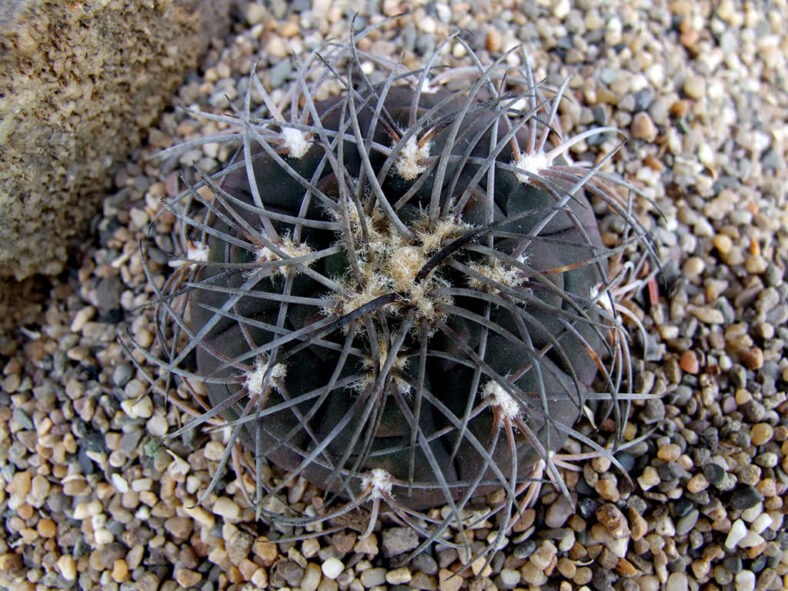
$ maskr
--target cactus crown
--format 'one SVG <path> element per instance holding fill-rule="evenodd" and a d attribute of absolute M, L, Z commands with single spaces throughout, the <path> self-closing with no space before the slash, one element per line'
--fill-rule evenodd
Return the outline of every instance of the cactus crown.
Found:
<path fill-rule="evenodd" d="M 218 117 L 236 128 L 229 138 L 242 146 L 238 161 L 203 180 L 169 204 L 189 242 L 179 267 L 159 293 L 157 317 L 164 356 L 147 355 L 170 375 L 204 384 L 210 410 L 186 428 L 223 416 L 231 444 L 239 444 L 258 476 L 265 460 L 287 472 L 278 482 L 259 479 L 249 498 L 260 514 L 282 525 L 300 527 L 334 518 L 360 506 L 373 507 L 370 529 L 380 507 L 424 534 L 424 546 L 437 538 L 448 544 L 448 527 L 463 528 L 470 500 L 502 488 L 505 501 L 491 511 L 499 513 L 499 540 L 505 536 L 516 500 L 524 485 L 545 472 L 560 478 L 552 458 L 568 436 L 608 453 L 572 427 L 591 400 L 605 400 L 620 425 L 630 368 L 626 334 L 617 312 L 616 284 L 610 277 L 609 260 L 642 239 L 643 231 L 630 214 L 629 185 L 596 167 L 572 163 L 567 148 L 591 134 L 563 138 L 556 113 L 567 85 L 552 93 L 535 83 L 525 55 L 522 68 L 507 67 L 505 57 L 483 66 L 469 49 L 472 65 L 453 69 L 438 65 L 440 48 L 419 71 L 362 52 L 356 43 L 326 46 L 304 61 L 290 90 L 275 101 L 253 74 L 253 88 L 263 98 L 263 108 L 233 117 Z M 262 499 L 279 493 L 296 476 L 319 485 L 334 502 L 316 511 L 267 512 Z M 627 223 L 634 237 L 612 249 L 603 245 L 589 198 L 601 201 Z M 424 509 L 446 504 L 445 519 Z M 595 379 L 606 393 L 592 393 Z"/>

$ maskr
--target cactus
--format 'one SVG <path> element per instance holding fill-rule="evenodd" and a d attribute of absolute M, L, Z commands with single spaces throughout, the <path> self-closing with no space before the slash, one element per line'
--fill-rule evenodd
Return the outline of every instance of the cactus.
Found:
<path fill-rule="evenodd" d="M 185 429 L 222 418 L 230 436 L 223 467 L 238 445 L 256 475 L 267 460 L 285 471 L 279 485 L 259 479 L 251 500 L 262 517 L 297 527 L 333 518 L 360 507 L 370 509 L 369 530 L 381 510 L 422 532 L 426 543 L 445 538 L 450 524 L 462 528 L 472 498 L 503 489 L 499 538 L 505 534 L 522 490 L 547 475 L 565 491 L 554 456 L 569 436 L 612 458 L 609 452 L 572 428 L 589 405 L 605 405 L 620 427 L 631 381 L 628 343 L 617 300 L 622 289 L 612 275 L 610 260 L 620 261 L 625 248 L 644 243 L 644 231 L 631 214 L 632 186 L 602 170 L 610 155 L 593 166 L 573 163 L 568 148 L 591 135 L 615 131 L 605 127 L 565 139 L 556 115 L 567 85 L 551 92 L 536 82 L 524 53 L 521 68 L 508 67 L 505 57 L 483 66 L 469 48 L 471 66 L 450 68 L 439 65 L 440 48 L 419 71 L 362 52 L 355 42 L 326 46 L 304 61 L 289 92 L 274 100 L 252 72 L 251 86 L 263 98 L 263 109 L 252 113 L 248 95 L 245 112 L 233 117 L 212 116 L 234 126 L 224 139 L 240 146 L 238 159 L 219 172 L 209 175 L 167 205 L 181 223 L 184 252 L 177 271 L 157 293 L 160 355 L 146 354 L 163 369 L 207 394 L 208 410 Z M 329 501 L 317 515 L 268 512 L 261 499 L 278 494 L 293 477 L 302 477 L 324 490 Z M 590 199 L 600 202 L 624 220 L 632 237 L 613 248 L 604 247 Z M 446 519 L 427 509 L 447 504 Z"/>

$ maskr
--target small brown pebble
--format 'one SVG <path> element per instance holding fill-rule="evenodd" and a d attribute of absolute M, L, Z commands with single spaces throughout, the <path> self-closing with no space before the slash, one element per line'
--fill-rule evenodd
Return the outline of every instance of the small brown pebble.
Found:
<path fill-rule="evenodd" d="M 442 591 L 457 591 L 462 587 L 464 580 L 461 576 L 447 569 L 441 569 L 438 576 L 439 580 L 438 588 Z"/>
<path fill-rule="evenodd" d="M 274 562 L 278 555 L 278 550 L 276 544 L 264 538 L 258 538 L 254 543 L 252 547 L 252 552 L 261 559 L 266 567 L 270 567 Z"/>
<path fill-rule="evenodd" d="M 23 470 L 15 473 L 11 478 L 10 483 L 6 486 L 6 490 L 9 494 L 24 497 L 30 491 L 31 485 L 32 475 L 29 470 Z"/>
<path fill-rule="evenodd" d="M 773 433 L 773 428 L 767 423 L 758 423 L 752 427 L 751 439 L 752 445 L 763 445 L 772 439 Z"/>
<path fill-rule="evenodd" d="M 609 478 L 600 478 L 594 487 L 598 494 L 606 500 L 614 502 L 618 501 L 621 493 L 618 489 L 616 481 Z"/>
<path fill-rule="evenodd" d="M 179 585 L 186 588 L 192 587 L 198 584 L 202 579 L 202 575 L 199 573 L 189 569 L 183 568 L 178 568 L 175 573 L 175 578 Z"/>
<path fill-rule="evenodd" d="M 39 534 L 42 538 L 54 538 L 57 532 L 57 527 L 54 521 L 48 518 L 40 519 L 37 525 L 37 530 Z"/>
<path fill-rule="evenodd" d="M 565 557 L 561 557 L 558 561 L 556 568 L 561 575 L 568 579 L 572 579 L 575 575 L 577 568 L 576 564 L 571 560 Z"/>
<path fill-rule="evenodd" d="M 502 35 L 498 30 L 494 28 L 490 28 L 487 34 L 486 39 L 486 49 L 491 52 L 495 52 L 500 51 L 502 42 Z"/>
<path fill-rule="evenodd" d="M 542 585 L 547 582 L 547 577 L 541 568 L 529 561 L 521 569 L 522 578 L 531 585 Z"/>
<path fill-rule="evenodd" d="M 691 350 L 686 350 L 681 355 L 679 359 L 679 365 L 683 371 L 694 375 L 699 372 L 699 363 L 698 358 L 695 352 Z"/>
<path fill-rule="evenodd" d="M 632 138 L 641 139 L 650 142 L 654 141 L 656 139 L 658 131 L 651 118 L 646 112 L 639 112 L 634 116 L 631 127 Z"/>
<path fill-rule="evenodd" d="M 488 560 L 483 556 L 479 556 L 471 562 L 471 570 L 476 577 L 487 577 L 492 573 L 492 569 L 490 565 Z"/>
<path fill-rule="evenodd" d="M 629 525 L 631 532 L 632 540 L 635 541 L 642 539 L 648 531 L 648 522 L 638 513 L 634 509 L 630 507 L 628 511 L 629 519 Z"/>
<path fill-rule="evenodd" d="M 620 539 L 629 536 L 630 532 L 626 518 L 619 508 L 612 503 L 606 503 L 597 508 L 596 515 L 598 522 L 605 527 L 615 539 Z"/>
<path fill-rule="evenodd" d="M 355 532 L 338 532 L 331 537 L 331 542 L 335 549 L 341 554 L 345 554 L 351 551 L 357 539 Z"/>
<path fill-rule="evenodd" d="M 15 570 L 22 567 L 22 557 L 15 553 L 4 553 L 0 558 L 0 570 L 6 572 Z"/>
<path fill-rule="evenodd" d="M 701 473 L 697 473 L 688 481 L 687 485 L 687 489 L 691 494 L 695 494 L 704 490 L 710 485 L 706 477 Z"/>
<path fill-rule="evenodd" d="M 658 172 L 662 172 L 665 168 L 662 162 L 658 158 L 651 154 L 649 154 L 643 159 L 643 163 L 650 168 Z"/>
<path fill-rule="evenodd" d="M 762 349 L 755 347 L 746 351 L 742 351 L 739 356 L 743 364 L 752 370 L 758 370 L 763 366 L 764 360 L 764 355 Z"/>
<path fill-rule="evenodd" d="M 243 578 L 246 581 L 250 580 L 256 571 L 258 567 L 258 565 L 248 559 L 243 559 L 238 563 L 237 567 Z"/>
<path fill-rule="evenodd" d="M 582 567 L 577 569 L 573 581 L 578 585 L 586 585 L 592 580 L 593 576 L 593 571 L 588 567 Z"/>
<path fill-rule="evenodd" d="M 119 583 L 124 582 L 129 579 L 129 571 L 127 563 L 123 558 L 114 560 L 113 567 L 111 572 L 111 576 L 114 581 Z"/>
<path fill-rule="evenodd" d="M 689 103 L 686 99 L 682 99 L 677 101 L 672 104 L 669 110 L 670 114 L 675 117 L 683 117 L 688 113 L 689 109 Z"/>
<path fill-rule="evenodd" d="M 34 514 L 34 510 L 32 506 L 27 503 L 24 503 L 17 508 L 17 515 L 26 521 L 32 518 Z"/>
<path fill-rule="evenodd" d="M 291 38 L 296 36 L 300 32 L 300 28 L 297 23 L 292 21 L 288 21 L 283 23 L 279 29 L 279 33 L 282 37 L 287 38 Z"/>
<path fill-rule="evenodd" d="M 681 454 L 681 449 L 679 445 L 670 443 L 672 444 L 667 444 L 660 447 L 657 453 L 658 458 L 667 461 L 677 461 Z"/>
<path fill-rule="evenodd" d="M 630 577 L 639 574 L 639 572 L 632 563 L 624 558 L 620 558 L 617 563 L 615 568 L 616 572 L 622 576 L 626 577 Z"/>
<path fill-rule="evenodd" d="M 194 521 L 184 517 L 174 517 L 167 519 L 164 523 L 164 529 L 177 538 L 184 539 L 188 537 L 191 533 L 194 525 Z"/>
<path fill-rule="evenodd" d="M 549 541 L 545 541 L 532 553 L 529 559 L 536 567 L 543 571 L 548 567 L 557 553 L 557 549 L 553 543 Z"/>

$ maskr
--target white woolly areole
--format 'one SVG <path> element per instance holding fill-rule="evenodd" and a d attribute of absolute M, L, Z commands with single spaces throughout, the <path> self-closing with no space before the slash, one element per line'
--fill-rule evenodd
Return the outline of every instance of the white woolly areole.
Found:
<path fill-rule="evenodd" d="M 207 262 L 209 257 L 210 250 L 208 246 L 202 243 L 195 244 L 189 241 L 186 252 L 186 259 L 190 262 Z M 169 267 L 179 267 L 185 264 L 189 264 L 185 261 L 178 260 L 169 262 Z"/>
<path fill-rule="evenodd" d="M 376 499 L 381 498 L 384 494 L 390 494 L 393 486 L 393 480 L 389 472 L 381 468 L 375 468 L 362 478 L 362 490 L 371 489 L 370 495 L 372 499 Z"/>
<path fill-rule="evenodd" d="M 483 392 L 483 397 L 490 400 L 491 405 L 497 408 L 501 413 L 504 418 L 515 419 L 521 414 L 521 408 L 517 401 L 497 382 L 491 381 L 485 385 Z"/>
<path fill-rule="evenodd" d="M 306 243 L 295 243 L 289 236 L 285 236 L 282 241 L 278 246 L 289 258 L 303 257 L 311 253 L 311 250 Z M 266 263 L 282 260 L 283 259 L 265 245 L 255 250 L 255 255 L 257 262 Z M 285 276 L 290 268 L 288 264 L 277 267 L 276 271 Z"/>
<path fill-rule="evenodd" d="M 210 250 L 208 246 L 202 243 L 193 244 L 189 243 L 187 250 L 187 257 L 190 261 L 201 262 L 207 262 Z"/>
<path fill-rule="evenodd" d="M 306 135 L 303 131 L 294 128 L 286 127 L 282 129 L 280 134 L 284 144 L 289 153 L 292 158 L 299 159 L 306 155 L 310 148 L 311 142 L 307 140 Z"/>
<path fill-rule="evenodd" d="M 429 157 L 430 147 L 431 141 L 427 141 L 421 146 L 418 145 L 418 141 L 415 136 L 411 136 L 407 141 L 400 152 L 396 165 L 397 173 L 405 180 L 409 181 L 414 179 L 426 170 L 426 166 L 420 163 Z"/>
<path fill-rule="evenodd" d="M 514 166 L 527 172 L 535 175 L 548 168 L 553 164 L 552 158 L 542 151 L 531 154 L 523 154 L 511 164 Z M 525 184 L 530 182 L 529 176 L 521 172 L 518 172 L 514 175 L 519 182 Z"/>
<path fill-rule="evenodd" d="M 258 359 L 254 369 L 246 374 L 245 385 L 250 395 L 262 395 L 264 379 L 269 370 L 269 364 L 263 359 Z M 273 387 L 278 389 L 286 376 L 286 365 L 279 363 L 270 369 L 270 383 Z"/>

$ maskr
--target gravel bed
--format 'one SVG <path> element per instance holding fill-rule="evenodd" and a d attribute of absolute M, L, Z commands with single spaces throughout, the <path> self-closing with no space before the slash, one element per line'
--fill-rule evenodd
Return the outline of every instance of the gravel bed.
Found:
<path fill-rule="evenodd" d="M 429 590 L 548 588 L 642 591 L 749 590 L 788 589 L 788 535 L 783 524 L 788 476 L 788 361 L 783 354 L 788 338 L 788 285 L 784 280 L 788 241 L 786 150 L 788 146 L 788 11 L 784 2 L 630 1 L 593 1 L 413 2 L 411 13 L 391 20 L 363 42 L 366 51 L 402 58 L 411 68 L 458 27 L 483 61 L 490 61 L 520 42 L 532 58 L 537 78 L 557 86 L 568 76 L 574 101 L 561 106 L 561 124 L 570 135 L 598 125 L 614 125 L 630 135 L 610 165 L 651 198 L 640 202 L 639 218 L 651 234 L 664 267 L 658 293 L 642 293 L 627 303 L 648 332 L 634 347 L 646 353 L 638 363 L 637 390 L 662 397 L 634 403 L 623 437 L 627 442 L 651 435 L 617 454 L 633 482 L 598 458 L 565 475 L 575 500 L 574 508 L 548 485 L 488 564 L 441 545 L 408 561 L 408 552 L 419 543 L 414 532 L 386 519 L 364 540 L 356 523 L 296 542 L 276 541 L 287 533 L 256 524 L 242 493 L 249 476 L 226 475 L 218 491 L 197 504 L 224 452 L 221 432 L 191 432 L 176 440 L 162 438 L 189 419 L 189 399 L 177 392 L 168 405 L 147 378 L 155 369 L 131 363 L 118 340 L 124 326 L 142 346 L 154 343 L 150 312 L 138 309 L 152 299 L 138 248 L 144 238 L 154 280 L 161 283 L 171 270 L 173 216 L 163 215 L 146 231 L 165 198 L 175 194 L 194 176 L 190 164 L 211 171 L 232 156 L 226 146 L 210 142 L 165 161 L 153 157 L 160 149 L 222 132 L 222 124 L 197 118 L 188 109 L 220 113 L 242 106 L 252 65 L 273 93 L 295 76 L 289 56 L 305 54 L 329 37 L 346 39 L 354 12 L 359 27 L 402 12 L 399 1 L 274 0 L 240 6 L 232 35 L 212 48 L 201 69 L 183 85 L 141 149 L 120 168 L 89 240 L 18 329 L 0 332 L 0 552 L 0 586 L 15 590 L 66 588 L 129 590 L 297 588 L 314 591 L 412 588 Z M 619 138 L 608 135 L 575 144 L 573 156 L 594 158 L 618 147 Z M 287 488 L 291 504 L 319 508 L 321 491 L 299 480 Z M 495 538 L 495 523 L 482 521 L 468 533 L 478 548 Z M 601 220 L 606 239 L 615 240 L 619 229 L 612 217 Z M 463 63 L 465 47 L 450 42 L 447 60 Z M 605 442 L 612 426 L 602 423 L 598 437 Z M 482 501 L 493 505 L 501 499 L 494 493 Z"/>

